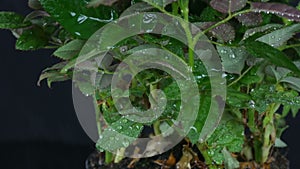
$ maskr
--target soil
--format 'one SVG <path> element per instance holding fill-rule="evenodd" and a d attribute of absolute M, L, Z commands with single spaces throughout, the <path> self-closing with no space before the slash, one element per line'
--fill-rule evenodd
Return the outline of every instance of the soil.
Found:
<path fill-rule="evenodd" d="M 136 159 L 124 158 L 121 162 L 117 164 L 105 165 L 104 160 L 104 154 L 96 151 L 91 154 L 86 161 L 86 169 L 176 169 L 176 165 L 171 166 L 167 164 L 171 155 L 175 158 L 177 163 L 179 161 L 182 155 L 182 144 L 179 144 L 174 148 L 170 151 L 154 157 L 148 158 Z M 289 162 L 286 158 L 286 152 L 284 155 L 285 149 L 284 151 L 276 149 L 273 153 L 270 163 L 266 164 L 262 167 L 256 167 L 259 166 L 252 162 L 240 162 L 240 169 L 289 169 Z M 191 164 L 191 169 L 209 169 L 202 161 L 203 161 L 202 157 L 199 157 L 199 161 Z M 199 155 L 199 151 L 194 147 L 191 149 Z M 172 150 L 172 155 L 170 154 Z"/>

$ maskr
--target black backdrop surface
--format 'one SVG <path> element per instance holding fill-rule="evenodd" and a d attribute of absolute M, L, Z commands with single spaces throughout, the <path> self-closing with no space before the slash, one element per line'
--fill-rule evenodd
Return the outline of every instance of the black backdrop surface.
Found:
<path fill-rule="evenodd" d="M 45 82 L 40 88 L 36 84 L 40 71 L 58 61 L 53 57 L 51 57 L 51 51 L 45 50 L 26 52 L 22 52 L 14 50 L 15 39 L 9 31 L 0 30 L 0 68 L 1 80 L 0 87 L 1 91 L 0 100 L 0 168 L 17 169 L 72 169 L 84 169 L 84 161 L 88 154 L 93 151 L 94 146 L 92 142 L 81 128 L 75 114 L 72 102 L 71 83 L 69 82 L 54 84 L 52 89 L 47 88 Z M 290 128 L 284 134 L 284 139 L 289 145 L 289 152 L 288 156 L 291 162 L 291 169 L 296 169 L 300 168 L 299 156 L 300 146 L 300 115 L 295 119 L 289 118 L 288 121 Z M 14 11 L 24 15 L 30 12 L 26 0 L 0 0 L 0 11 Z"/>

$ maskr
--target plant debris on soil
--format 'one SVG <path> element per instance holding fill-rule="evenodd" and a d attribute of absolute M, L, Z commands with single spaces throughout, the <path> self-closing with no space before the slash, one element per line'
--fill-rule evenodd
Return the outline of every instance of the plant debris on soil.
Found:
<path fill-rule="evenodd" d="M 86 161 L 86 169 L 209 169 L 209 167 L 205 164 L 202 155 L 198 156 L 200 153 L 196 147 L 189 147 L 189 145 L 183 144 L 178 144 L 176 147 L 160 155 L 155 156 L 150 158 L 146 158 L 136 159 L 126 158 L 116 164 L 115 163 L 108 165 L 105 164 L 104 159 L 104 153 L 99 153 L 101 152 L 96 151 L 91 154 Z M 284 153 L 277 149 L 272 153 L 272 156 L 269 161 L 269 163 L 266 163 L 263 167 L 259 167 L 255 162 L 240 162 L 240 169 L 289 169 L 289 162 L 286 158 Z"/>

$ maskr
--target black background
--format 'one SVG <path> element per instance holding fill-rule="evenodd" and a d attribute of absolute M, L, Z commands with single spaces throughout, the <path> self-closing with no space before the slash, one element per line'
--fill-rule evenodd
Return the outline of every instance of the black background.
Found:
<path fill-rule="evenodd" d="M 51 56 L 52 51 L 48 50 L 43 50 L 26 52 L 16 51 L 14 47 L 15 43 L 15 39 L 9 31 L 5 30 L 0 30 L 0 75 L 1 79 L 0 88 L 0 162 L 0 168 L 17 169 L 84 169 L 84 162 L 87 157 L 94 149 L 94 144 L 88 137 L 81 128 L 76 116 L 72 101 L 71 82 L 65 82 L 56 84 L 50 89 L 43 82 L 41 87 L 37 87 L 36 83 L 40 73 L 43 69 L 59 61 Z M 289 145 L 289 150 L 288 157 L 291 163 L 291 169 L 296 169 L 300 168 L 299 156 L 298 151 L 300 151 L 300 115 L 295 119 L 289 117 L 288 120 L 290 127 L 284 134 L 283 138 Z M 0 11 L 14 11 L 24 15 L 30 12 L 26 0 L 0 0 Z"/>

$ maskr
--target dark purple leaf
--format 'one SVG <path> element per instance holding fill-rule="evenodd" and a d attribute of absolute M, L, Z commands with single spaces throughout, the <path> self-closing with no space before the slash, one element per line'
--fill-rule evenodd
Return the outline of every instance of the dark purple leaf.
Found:
<path fill-rule="evenodd" d="M 258 13 L 251 12 L 249 13 L 239 15 L 236 17 L 238 21 L 242 23 L 243 25 L 248 26 L 256 26 L 262 23 L 263 21 L 263 20 L 262 16 Z"/>
<path fill-rule="evenodd" d="M 211 3 L 210 4 L 213 8 L 222 13 L 234 12 L 240 10 L 246 6 L 247 0 L 213 0 L 209 2 Z"/>
<path fill-rule="evenodd" d="M 263 12 L 268 13 L 275 14 L 282 17 L 287 18 L 287 19 L 295 21 L 300 22 L 300 11 L 297 9 L 293 7 L 289 6 L 285 4 L 275 3 L 268 3 L 258 2 L 255 2 L 251 3 L 251 10 L 254 12 Z"/>
<path fill-rule="evenodd" d="M 233 27 L 230 24 L 226 23 L 215 28 L 210 31 L 209 32 L 215 37 L 219 39 L 225 41 L 223 42 L 228 42 L 234 40 L 235 38 L 235 31 Z M 213 25 L 217 23 L 215 22 L 206 22 L 202 23 L 195 23 L 195 25 L 199 26 L 199 28 L 203 30 L 207 29 Z"/>
<path fill-rule="evenodd" d="M 97 7 L 101 5 L 110 6 L 111 6 L 116 2 L 119 0 L 93 0 L 88 3 L 88 7 Z"/>

